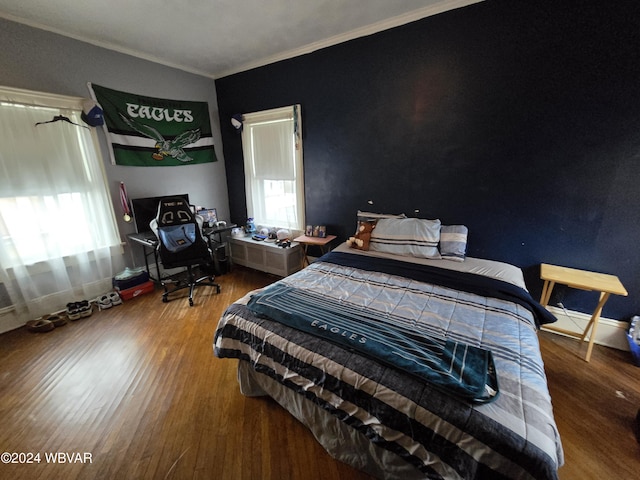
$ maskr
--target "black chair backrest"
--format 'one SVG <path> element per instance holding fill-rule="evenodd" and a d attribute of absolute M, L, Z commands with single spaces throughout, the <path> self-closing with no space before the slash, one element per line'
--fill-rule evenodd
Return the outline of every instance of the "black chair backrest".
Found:
<path fill-rule="evenodd" d="M 156 219 L 158 232 L 160 257 L 165 267 L 178 266 L 183 266 L 206 262 L 211 260 L 211 253 L 201 231 L 195 215 L 186 200 L 180 197 L 169 197 L 162 199 L 159 203 Z"/>

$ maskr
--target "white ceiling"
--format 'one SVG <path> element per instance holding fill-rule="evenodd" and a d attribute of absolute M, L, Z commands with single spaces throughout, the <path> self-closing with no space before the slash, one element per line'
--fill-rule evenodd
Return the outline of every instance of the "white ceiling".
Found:
<path fill-rule="evenodd" d="M 331 45 L 417 20 L 432 15 L 481 1 L 475 0 L 165 0 L 0 0 L 0 17 L 57 33 L 96 45 L 198 74 L 216 78 L 313 51 Z"/>

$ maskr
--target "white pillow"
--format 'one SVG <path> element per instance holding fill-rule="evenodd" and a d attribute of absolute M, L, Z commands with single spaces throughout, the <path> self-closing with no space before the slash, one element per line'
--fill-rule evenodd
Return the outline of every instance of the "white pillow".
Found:
<path fill-rule="evenodd" d="M 413 218 L 380 218 L 372 233 L 370 243 L 370 250 L 407 256 L 422 258 L 440 259 L 441 257 L 438 247 L 441 224 L 440 219 L 432 220 Z"/>

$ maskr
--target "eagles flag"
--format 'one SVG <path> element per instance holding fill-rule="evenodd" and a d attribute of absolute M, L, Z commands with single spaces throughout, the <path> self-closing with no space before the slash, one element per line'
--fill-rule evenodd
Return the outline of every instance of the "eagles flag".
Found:
<path fill-rule="evenodd" d="M 111 145 L 112 164 L 134 166 L 173 166 L 213 162 L 217 160 L 214 147 L 207 102 L 179 101 L 155 98 L 117 91 L 93 84 L 89 84 L 92 95 L 103 111 L 107 137 Z"/>

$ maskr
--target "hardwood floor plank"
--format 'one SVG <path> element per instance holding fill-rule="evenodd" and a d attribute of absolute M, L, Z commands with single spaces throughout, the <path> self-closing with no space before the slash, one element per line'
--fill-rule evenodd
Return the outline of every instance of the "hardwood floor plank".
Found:
<path fill-rule="evenodd" d="M 270 284 L 278 278 L 236 266 L 232 272 L 217 278 L 223 290 L 217 296 L 212 289 L 198 289 L 191 308 L 184 297 L 162 304 L 159 290 L 43 334 L 33 334 L 22 329 L 0 335 L 0 451 L 20 452 L 91 453 L 93 463 L 48 463 L 0 465 L 0 477 L 14 479 L 208 479 L 212 478 L 255 479 L 368 479 L 367 475 L 331 458 L 315 440 L 312 433 L 271 399 L 245 397 L 238 391 L 235 360 L 214 358 L 212 345 L 214 330 L 224 308 L 250 290 Z M 560 471 L 560 479 L 636 478 L 640 459 L 640 449 L 631 427 L 640 404 L 640 368 L 633 366 L 627 353 L 595 346 L 590 364 L 584 363 L 578 342 L 541 331 L 540 340 L 556 417 L 566 452 L 566 465 Z"/>

